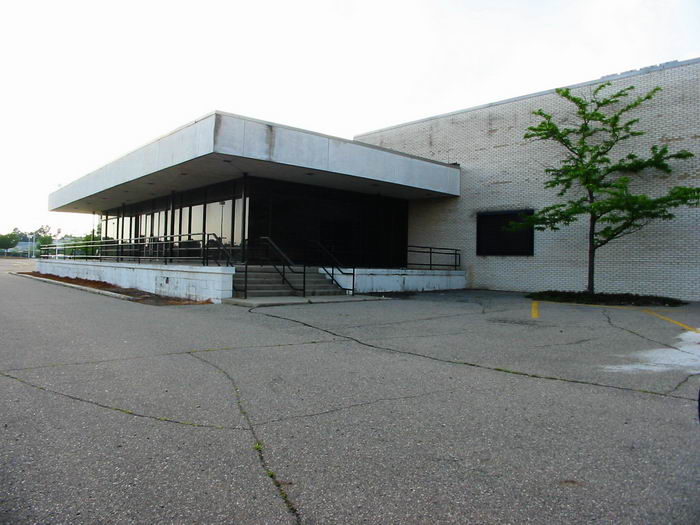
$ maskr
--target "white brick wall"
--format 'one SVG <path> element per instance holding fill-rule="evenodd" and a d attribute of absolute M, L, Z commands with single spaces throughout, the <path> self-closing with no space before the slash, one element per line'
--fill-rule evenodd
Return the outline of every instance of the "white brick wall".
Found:
<path fill-rule="evenodd" d="M 563 154 L 555 144 L 527 141 L 522 138 L 527 127 L 540 121 L 531 112 L 539 108 L 554 114 L 558 123 L 571 109 L 571 105 L 552 91 L 401 125 L 358 136 L 356 140 L 436 160 L 460 163 L 462 197 L 411 202 L 409 209 L 409 243 L 460 248 L 469 287 L 506 290 L 529 291 L 545 289 L 583 290 L 586 283 L 586 223 L 582 221 L 556 232 L 535 232 L 535 255 L 531 257 L 476 256 L 476 212 L 501 209 L 539 208 L 557 201 L 556 192 L 543 187 L 544 167 L 557 165 Z M 675 220 L 656 222 L 639 232 L 600 249 L 597 255 L 596 287 L 598 291 L 659 294 L 691 300 L 700 300 L 700 209 L 677 209 Z M 629 140 L 625 151 L 648 152 L 649 145 L 667 143 L 672 151 L 686 149 L 696 154 L 693 159 L 673 162 L 674 174 L 663 180 L 644 175 L 638 182 L 651 194 L 675 185 L 700 186 L 700 58 L 679 64 L 662 66 L 611 78 L 612 89 L 635 85 L 638 95 L 660 85 L 664 90 L 635 112 L 640 121 L 639 129 L 647 131 L 646 135 Z M 576 86 L 573 92 L 588 94 L 601 80 Z"/>

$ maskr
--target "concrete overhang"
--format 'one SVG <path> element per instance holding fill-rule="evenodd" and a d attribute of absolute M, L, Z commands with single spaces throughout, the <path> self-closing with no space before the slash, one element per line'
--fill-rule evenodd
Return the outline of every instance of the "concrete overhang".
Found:
<path fill-rule="evenodd" d="M 97 212 L 170 194 L 241 177 L 246 173 L 251 176 L 406 199 L 420 199 L 460 195 L 460 171 L 458 166 L 446 164 L 366 144 L 217 111 L 178 129 L 51 193 L 49 197 L 49 210 L 85 213 Z"/>

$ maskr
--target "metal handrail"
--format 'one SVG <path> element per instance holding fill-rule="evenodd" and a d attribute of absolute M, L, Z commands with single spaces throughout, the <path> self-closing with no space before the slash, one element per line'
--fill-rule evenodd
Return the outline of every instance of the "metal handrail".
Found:
<path fill-rule="evenodd" d="M 409 262 L 407 257 L 407 267 L 411 266 L 418 267 L 426 267 L 431 270 L 436 269 L 447 269 L 458 270 L 461 266 L 461 253 L 459 249 L 414 245 L 407 245 L 407 255 L 412 253 L 419 254 L 427 254 L 428 258 L 428 263 Z M 453 263 L 446 263 L 434 262 L 434 256 L 447 256 L 452 259 Z"/>
<path fill-rule="evenodd" d="M 223 242 L 223 238 L 218 236 L 218 235 L 213 233 L 211 234 L 207 234 L 208 236 L 210 235 L 216 246 L 218 255 L 219 254 L 223 253 L 225 257 L 226 262 L 226 266 L 233 266 L 233 257 L 226 246 Z M 218 266 L 218 258 L 217 256 L 216 260 Z"/>
<path fill-rule="evenodd" d="M 353 266 L 351 272 L 347 272 L 343 270 L 342 266 L 344 266 L 330 250 L 320 242 L 315 240 L 309 240 L 310 243 L 316 245 L 321 251 L 325 255 L 330 258 L 333 263 L 331 266 L 331 271 L 329 272 L 325 265 L 321 265 L 321 269 L 329 276 L 334 284 L 351 295 L 354 295 L 355 291 L 355 282 L 356 270 Z M 335 278 L 335 269 L 342 275 L 352 275 L 352 287 L 350 288 L 343 287 Z"/>
<path fill-rule="evenodd" d="M 289 268 L 289 272 L 295 274 L 301 273 L 299 271 L 294 269 L 294 263 L 270 237 L 260 237 L 260 240 L 267 243 L 271 247 L 278 257 L 282 258 L 281 271 L 274 262 L 270 261 L 274 269 L 281 275 L 282 279 L 292 290 L 301 292 L 303 297 L 306 297 L 306 265 L 302 265 L 302 288 L 300 289 L 291 283 L 286 274 L 286 269 Z"/>
<path fill-rule="evenodd" d="M 46 245 L 41 247 L 41 258 L 52 259 L 111 260 L 121 261 L 126 260 L 134 260 L 139 263 L 143 260 L 162 260 L 164 264 L 180 261 L 200 261 L 202 265 L 209 265 L 209 252 L 212 245 L 217 251 L 217 256 L 224 254 L 227 266 L 234 265 L 234 258 L 223 242 L 224 238 L 212 233 L 197 233 L 156 236 L 147 236 L 124 239 L 104 239 L 92 241 L 79 241 L 70 243 Z M 213 259 L 219 264 L 218 257 Z"/>

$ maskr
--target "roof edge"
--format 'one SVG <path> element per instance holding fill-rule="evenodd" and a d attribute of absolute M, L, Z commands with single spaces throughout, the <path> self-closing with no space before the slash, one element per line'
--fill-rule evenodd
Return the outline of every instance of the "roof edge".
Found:
<path fill-rule="evenodd" d="M 374 134 L 424 122 L 452 116 L 460 114 L 518 101 L 543 95 L 555 93 L 555 88 L 523 95 L 522 95 L 458 110 L 418 119 L 377 129 L 359 134 L 354 136 L 354 139 L 367 136 Z M 575 88 L 636 76 L 662 70 L 675 68 L 700 63 L 700 57 L 681 61 L 676 60 L 619 73 L 602 76 L 598 79 L 568 85 L 561 87 Z"/>
<path fill-rule="evenodd" d="M 142 149 L 180 131 L 196 124 L 208 118 L 216 115 L 217 111 L 212 111 L 200 117 L 190 121 L 145 143 L 140 146 L 134 148 L 106 163 L 71 181 L 49 193 L 49 195 L 53 195 L 87 177 L 128 156 Z"/>
<path fill-rule="evenodd" d="M 453 168 L 458 168 L 455 164 L 440 161 L 387 148 L 351 139 L 322 133 L 302 128 L 254 118 L 238 114 L 216 110 L 206 116 L 214 114 L 229 117 L 243 119 L 265 125 L 273 126 L 290 130 L 309 134 L 333 140 L 337 140 L 356 145 L 390 153 L 405 157 L 440 165 Z"/>
<path fill-rule="evenodd" d="M 73 180 L 61 186 L 52 192 L 50 192 L 50 195 L 70 186 L 82 179 L 105 168 L 110 165 L 148 146 L 211 117 L 223 116 L 232 117 L 302 132 L 336 140 L 341 140 L 350 143 L 355 143 L 362 146 L 392 153 L 402 156 L 450 167 L 456 167 L 452 164 L 443 162 L 382 147 L 369 144 L 351 139 L 325 134 L 301 128 L 286 125 L 219 110 L 213 110 L 178 127 L 132 149 L 108 162 Z M 214 140 L 214 136 L 212 136 L 212 144 Z"/>

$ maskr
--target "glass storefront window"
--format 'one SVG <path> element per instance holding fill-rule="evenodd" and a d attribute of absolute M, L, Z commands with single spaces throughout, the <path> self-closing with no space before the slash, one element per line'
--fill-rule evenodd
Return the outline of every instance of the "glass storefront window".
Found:
<path fill-rule="evenodd" d="M 221 221 L 222 216 L 221 211 L 221 207 L 218 202 L 214 202 L 206 204 L 206 224 L 205 229 L 207 233 L 212 233 L 220 235 Z"/>
<path fill-rule="evenodd" d="M 203 231 L 204 226 L 203 221 L 203 215 L 204 209 L 203 205 L 197 205 L 191 207 L 191 229 L 190 233 L 195 234 L 204 232 Z"/>
<path fill-rule="evenodd" d="M 189 207 L 181 208 L 181 234 L 187 234 L 191 233 L 190 230 L 189 223 L 190 211 Z"/>
<path fill-rule="evenodd" d="M 162 237 L 162 236 L 166 235 L 166 211 L 159 211 L 154 214 L 154 235 L 158 237 Z"/>
<path fill-rule="evenodd" d="M 120 238 L 127 239 L 131 238 L 132 234 L 131 230 L 132 222 L 131 217 L 123 217 L 120 222 L 123 222 L 123 228 L 120 223 Z"/>
<path fill-rule="evenodd" d="M 235 245 L 241 245 L 243 238 L 242 229 L 244 213 L 243 197 L 236 199 L 235 206 L 235 215 L 234 222 L 233 243 Z M 246 215 L 248 214 L 250 198 L 246 198 Z M 248 232 L 248 222 L 246 219 L 246 229 L 245 233 L 246 239 Z"/>
<path fill-rule="evenodd" d="M 178 235 L 181 233 L 180 224 L 180 217 L 181 213 L 180 209 L 175 209 L 173 213 L 174 217 L 174 219 L 171 224 L 172 224 L 173 231 L 170 233 L 173 235 Z M 173 240 L 178 240 L 177 238 Z"/>
<path fill-rule="evenodd" d="M 106 222 L 106 237 L 109 239 L 113 239 L 117 238 L 117 218 L 113 216 L 109 216 Z"/>
<path fill-rule="evenodd" d="M 232 216 L 232 207 L 233 203 L 231 199 L 224 201 L 224 205 L 218 204 L 221 206 L 222 216 L 222 226 L 220 236 L 222 237 L 224 244 L 232 244 L 232 234 L 231 229 L 233 217 Z"/>
<path fill-rule="evenodd" d="M 206 232 L 215 234 L 222 238 L 225 237 L 224 242 L 230 242 L 230 237 L 231 209 L 232 203 L 231 199 L 226 201 L 218 201 L 207 204 L 206 223 Z"/>

